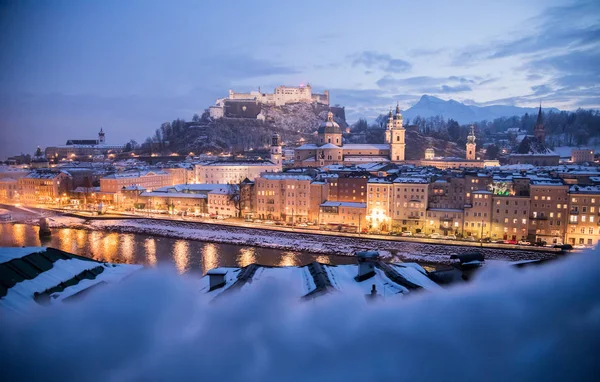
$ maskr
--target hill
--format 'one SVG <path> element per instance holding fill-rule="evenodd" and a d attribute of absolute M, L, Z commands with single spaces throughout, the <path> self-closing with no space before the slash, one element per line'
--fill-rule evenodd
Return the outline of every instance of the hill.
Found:
<path fill-rule="evenodd" d="M 192 152 L 196 154 L 207 153 L 241 152 L 251 149 L 268 148 L 273 133 L 278 133 L 284 143 L 311 142 L 318 127 L 326 119 L 327 113 L 330 109 L 335 114 L 335 119 L 343 128 L 347 127 L 344 110 L 340 107 L 334 107 L 313 103 L 298 103 L 279 106 L 261 105 L 261 114 L 265 116 L 264 120 L 253 118 L 227 118 L 211 119 L 207 113 L 190 123 L 180 119 L 162 124 L 152 137 L 148 138 L 141 149 L 145 151 L 186 154 Z"/>
<path fill-rule="evenodd" d="M 423 95 L 417 103 L 403 112 L 404 117 L 412 120 L 418 116 L 424 118 L 440 116 L 446 119 L 453 119 L 462 124 L 466 124 L 486 120 L 490 121 L 502 117 L 520 116 L 527 113 L 532 114 L 537 114 L 537 108 L 530 108 L 502 105 L 481 106 L 469 105 L 453 100 L 446 101 L 433 96 Z M 550 111 L 559 112 L 557 108 L 542 108 L 546 112 Z"/>

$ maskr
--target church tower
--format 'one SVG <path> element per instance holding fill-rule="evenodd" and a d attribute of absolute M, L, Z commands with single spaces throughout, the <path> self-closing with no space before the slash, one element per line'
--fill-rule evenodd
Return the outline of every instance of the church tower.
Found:
<path fill-rule="evenodd" d="M 475 144 L 476 139 L 474 131 L 474 125 L 471 125 L 470 132 L 468 136 L 467 135 L 466 150 L 466 160 L 476 160 L 476 142 Z"/>
<path fill-rule="evenodd" d="M 385 143 L 390 145 L 391 141 L 391 132 L 393 128 L 394 124 L 392 109 L 390 108 L 388 119 L 385 132 Z"/>
<path fill-rule="evenodd" d="M 104 144 L 105 142 L 105 132 L 104 134 L 102 127 L 100 131 L 98 134 L 98 143 L 100 144 Z"/>
<path fill-rule="evenodd" d="M 395 115 L 393 117 L 393 126 L 391 130 L 390 154 L 390 158 L 392 162 L 403 162 L 405 159 L 405 130 L 403 126 L 403 121 L 402 116 L 400 112 L 399 104 L 397 104 L 396 109 Z"/>
<path fill-rule="evenodd" d="M 534 135 L 538 142 L 542 144 L 543 146 L 545 143 L 545 130 L 543 122 L 543 115 L 541 105 L 540 103 L 539 111 L 534 129 Z"/>
<path fill-rule="evenodd" d="M 282 168 L 282 149 L 280 141 L 280 137 L 278 133 L 274 133 L 271 138 L 270 160 L 278 166 L 280 172 Z"/>

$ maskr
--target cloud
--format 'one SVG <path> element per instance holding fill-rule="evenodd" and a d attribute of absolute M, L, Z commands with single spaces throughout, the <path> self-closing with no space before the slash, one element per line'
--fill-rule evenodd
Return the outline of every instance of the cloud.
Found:
<path fill-rule="evenodd" d="M 468 84 L 476 84 L 479 77 L 469 78 L 462 76 L 438 77 L 422 76 L 403 78 L 397 78 L 387 75 L 378 80 L 376 83 L 380 88 L 395 91 L 401 90 L 412 93 L 416 93 L 421 95 L 426 93 L 441 94 L 445 94 L 472 91 L 472 87 Z"/>
<path fill-rule="evenodd" d="M 401 59 L 395 58 L 388 54 L 384 54 L 371 51 L 365 51 L 357 55 L 353 55 L 352 66 L 364 66 L 369 69 L 379 69 L 385 72 L 392 73 L 400 73 L 408 71 L 412 68 L 412 65 L 407 61 Z"/>
<path fill-rule="evenodd" d="M 490 265 L 470 283 L 436 292 L 418 294 L 367 304 L 362 292 L 352 289 L 302 303 L 288 285 L 265 278 L 247 291 L 233 294 L 211 303 L 198 290 L 197 279 L 159 270 L 146 270 L 117 284 L 99 288 L 79 302 L 41 307 L 24 315 L 0 314 L 0 347 L 4 350 L 1 361 L 3 380 L 43 380 L 134 381 L 226 380 L 231 381 L 317 381 L 392 380 L 401 376 L 408 380 L 522 381 L 543 380 L 593 381 L 597 368 L 597 351 L 600 334 L 600 282 L 600 257 L 598 253 L 583 253 L 534 268 L 519 269 Z"/>
<path fill-rule="evenodd" d="M 454 57 L 453 64 L 457 66 L 463 66 L 475 64 L 487 60 L 515 56 L 529 56 L 546 52 L 556 49 L 574 49 L 587 46 L 597 46 L 600 40 L 600 29 L 597 16 L 600 12 L 600 4 L 596 1 L 579 1 L 575 4 L 566 6 L 552 7 L 545 10 L 538 16 L 528 21 L 522 28 L 529 32 L 518 31 L 513 38 L 489 41 L 483 44 L 466 47 Z"/>

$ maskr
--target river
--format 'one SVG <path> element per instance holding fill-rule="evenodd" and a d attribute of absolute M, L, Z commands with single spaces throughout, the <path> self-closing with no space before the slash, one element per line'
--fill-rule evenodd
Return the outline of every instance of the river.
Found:
<path fill-rule="evenodd" d="M 210 269 L 221 266 L 242 267 L 254 263 L 273 266 L 288 266 L 301 265 L 316 261 L 329 264 L 352 264 L 357 261 L 349 256 L 324 255 L 229 244 L 217 244 L 191 240 L 175 239 L 139 234 L 107 232 L 73 228 L 52 229 L 52 236 L 40 242 L 37 226 L 22 224 L 0 224 L 0 247 L 29 246 L 43 246 L 56 248 L 71 253 L 107 262 L 142 264 L 148 266 L 173 266 L 181 273 L 199 273 L 204 274 Z"/>

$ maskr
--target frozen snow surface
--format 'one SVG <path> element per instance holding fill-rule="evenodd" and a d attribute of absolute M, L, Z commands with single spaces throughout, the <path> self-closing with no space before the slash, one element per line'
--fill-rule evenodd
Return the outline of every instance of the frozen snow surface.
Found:
<path fill-rule="evenodd" d="M 600 328 L 600 253 L 585 252 L 534 267 L 517 269 L 508 265 L 488 266 L 472 281 L 440 292 L 397 294 L 385 299 L 367 300 L 360 285 L 356 293 L 332 293 L 314 300 L 298 300 L 297 293 L 303 290 L 301 274 L 298 285 L 291 285 L 266 268 L 258 277 L 262 281 L 246 286 L 254 293 L 234 293 L 215 299 L 198 291 L 198 279 L 159 268 L 137 273 L 121 282 L 101 288 L 77 303 L 54 305 L 22 315 L 0 314 L 0 349 L 4 349 L 0 364 L 3 380 L 44 381 L 49 380 L 126 381 L 416 381 L 597 381 Z M 335 279 L 351 278 L 354 274 L 337 267 Z M 387 282 L 382 276 L 377 282 Z M 408 266 L 419 273 L 418 267 Z"/>

